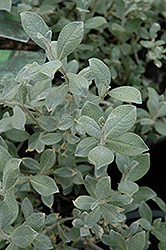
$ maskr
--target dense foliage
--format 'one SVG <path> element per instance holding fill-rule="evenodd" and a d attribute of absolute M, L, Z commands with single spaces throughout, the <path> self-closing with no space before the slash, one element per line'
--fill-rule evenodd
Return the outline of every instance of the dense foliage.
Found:
<path fill-rule="evenodd" d="M 162 212 L 166 212 L 166 205 L 153 190 L 146 186 L 140 187 L 135 183 L 146 174 L 150 167 L 150 158 L 145 140 L 152 142 L 166 135 L 166 106 L 165 97 L 160 88 L 149 82 L 145 75 L 145 66 L 152 60 L 156 68 L 161 68 L 165 58 L 165 33 L 162 34 L 160 24 L 166 15 L 164 1 L 147 1 L 143 0 L 127 1 L 120 0 L 114 1 L 87 1 L 26 1 L 19 3 L 0 0 L 2 16 L 13 16 L 18 25 L 21 16 L 20 32 L 6 35 L 2 32 L 4 37 L 9 37 L 15 40 L 27 42 L 27 36 L 42 49 L 37 52 L 16 56 L 10 60 L 8 51 L 1 51 L 2 55 L 0 101 L 1 106 L 0 117 L 0 130 L 1 134 L 0 145 L 0 249 L 16 250 L 23 249 L 62 249 L 66 250 L 83 249 L 95 249 L 100 250 L 106 247 L 116 250 L 138 250 L 149 249 L 152 234 L 159 240 L 158 248 L 162 250 L 166 249 L 166 223 Z M 117 190 L 111 189 L 111 178 L 107 172 L 114 160 L 121 174 L 121 178 L 117 184 Z M 72 210 L 65 214 L 61 213 L 56 206 L 58 197 L 64 197 L 72 203 Z M 162 217 L 155 219 L 148 203 L 151 199 L 161 210 Z M 127 219 L 134 211 L 138 211 L 140 217 L 130 224 Z"/>

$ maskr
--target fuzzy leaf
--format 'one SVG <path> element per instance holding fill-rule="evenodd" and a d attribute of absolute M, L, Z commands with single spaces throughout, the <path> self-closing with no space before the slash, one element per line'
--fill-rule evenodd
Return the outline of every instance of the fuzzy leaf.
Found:
<path fill-rule="evenodd" d="M 46 97 L 45 102 L 45 104 L 48 110 L 51 111 L 55 109 L 56 107 L 64 102 L 68 91 L 68 86 L 65 84 L 58 87 L 53 87 Z"/>
<path fill-rule="evenodd" d="M 35 230 L 38 230 L 44 225 L 45 221 L 45 214 L 40 212 L 38 213 L 34 213 L 29 216 L 23 224 L 26 225 L 28 225 Z"/>
<path fill-rule="evenodd" d="M 97 169 L 101 169 L 100 168 L 109 164 L 114 160 L 114 156 L 113 152 L 106 147 L 102 146 L 97 146 L 91 150 L 88 155 L 88 157 L 89 161 L 93 163 L 96 167 Z"/>
<path fill-rule="evenodd" d="M 48 196 L 45 196 L 41 195 L 41 199 L 44 204 L 50 208 L 52 208 L 52 206 L 54 202 L 54 195 L 52 194 Z"/>
<path fill-rule="evenodd" d="M 152 227 L 151 229 L 151 224 L 147 219 L 143 218 L 140 219 L 136 222 L 140 224 L 138 225 L 141 225 L 142 228 L 148 231 L 151 231 Z"/>
<path fill-rule="evenodd" d="M 48 170 L 52 168 L 54 164 L 56 159 L 56 155 L 54 151 L 50 149 L 46 149 L 42 154 L 40 158 L 40 174 L 41 174 Z"/>
<path fill-rule="evenodd" d="M 138 155 L 132 158 L 132 160 L 134 160 L 139 164 L 133 169 L 134 170 L 130 172 L 126 175 L 126 179 L 130 181 L 136 181 L 143 177 L 148 171 L 150 167 L 150 155 L 149 153 L 145 153 L 145 154 Z"/>
<path fill-rule="evenodd" d="M 5 10 L 9 12 L 10 12 L 12 4 L 12 0 L 7 0 L 3 1 L 5 0 L 0 0 L 0 10 Z"/>
<path fill-rule="evenodd" d="M 131 105 L 121 105 L 112 110 L 112 111 L 108 117 L 104 126 L 103 129 L 105 132 L 105 138 L 107 139 L 111 139 L 116 138 L 121 135 L 125 132 L 129 130 L 134 124 L 136 120 L 136 107 Z"/>
<path fill-rule="evenodd" d="M 44 149 L 45 145 L 44 144 L 40 139 L 41 133 L 39 132 L 35 132 L 37 133 L 32 134 L 29 139 L 28 142 L 28 151 L 32 151 L 35 150 L 39 153 L 41 153 Z"/>
<path fill-rule="evenodd" d="M 56 122 L 54 118 L 50 116 L 39 116 L 41 117 L 37 118 L 37 120 L 39 124 L 42 128 L 43 129 L 46 131 L 51 132 L 55 130 L 56 128 L 57 123 Z"/>
<path fill-rule="evenodd" d="M 38 248 L 36 249 L 44 250 L 51 249 L 53 248 L 51 243 L 50 238 L 45 235 L 41 233 L 40 233 L 34 238 L 33 243 L 34 247 Z"/>
<path fill-rule="evenodd" d="M 74 123 L 74 120 L 72 116 L 70 115 L 66 115 L 63 120 L 59 122 L 58 126 L 59 130 L 66 130 L 70 128 L 70 126 L 71 128 Z"/>
<path fill-rule="evenodd" d="M 23 163 L 25 167 L 31 170 L 38 171 L 40 170 L 40 166 L 38 162 L 32 158 L 28 157 L 26 157 L 22 159 L 22 163 Z"/>
<path fill-rule="evenodd" d="M 142 201 L 139 207 L 139 213 L 141 217 L 147 219 L 151 224 L 152 222 L 152 212 L 149 206 L 143 201 Z"/>
<path fill-rule="evenodd" d="M 98 124 L 100 117 L 104 116 L 103 115 L 103 112 L 101 108 L 97 105 L 91 102 L 87 101 L 86 102 L 82 108 L 81 115 L 89 116 L 90 117 L 96 121 Z"/>
<path fill-rule="evenodd" d="M 64 243 L 70 242 L 70 240 L 67 236 L 65 232 L 64 232 L 59 224 L 58 225 L 58 230 L 60 237 Z"/>
<path fill-rule="evenodd" d="M 73 52 L 78 46 L 81 42 L 83 38 L 84 30 L 84 26 L 83 22 L 77 21 L 76 22 L 72 22 L 66 25 L 61 31 L 58 38 L 57 45 L 57 52 L 59 60 L 61 60 Z"/>
<path fill-rule="evenodd" d="M 109 235 L 103 235 L 102 239 L 101 239 L 104 244 L 108 245 L 115 250 L 127 250 L 127 245 L 125 240 L 123 236 L 119 233 L 112 230 L 111 230 Z"/>
<path fill-rule="evenodd" d="M 19 106 L 15 106 L 13 109 L 14 114 L 12 118 L 12 126 L 16 129 L 21 130 L 25 130 L 25 126 L 24 128 L 26 121 L 26 116 L 25 114 Z"/>
<path fill-rule="evenodd" d="M 162 227 L 158 227 L 160 228 L 154 228 L 156 229 L 152 230 L 152 234 L 160 241 L 166 243 L 166 239 L 165 234 L 166 236 L 166 228 Z"/>
<path fill-rule="evenodd" d="M 106 19 L 104 17 L 100 16 L 96 16 L 96 17 L 89 18 L 85 23 L 85 28 L 92 29 L 93 29 L 97 28 L 106 23 L 107 23 Z"/>
<path fill-rule="evenodd" d="M 115 206 L 111 204 L 105 203 L 101 204 L 100 206 L 103 218 L 108 222 L 110 223 L 117 222 L 121 222 L 124 218 L 122 214 L 120 214 L 120 212 L 119 207 Z"/>
<path fill-rule="evenodd" d="M 22 202 L 21 207 L 21 209 L 24 215 L 24 218 L 27 219 L 30 215 L 34 213 L 32 204 L 28 198 L 26 196 Z"/>
<path fill-rule="evenodd" d="M 44 196 L 48 196 L 55 193 L 59 192 L 58 188 L 54 180 L 48 176 L 34 176 L 33 178 L 32 176 L 30 181 L 34 189 L 40 194 Z"/>
<path fill-rule="evenodd" d="M 50 133 L 41 135 L 40 139 L 42 143 L 44 143 L 46 145 L 51 145 L 55 144 L 59 142 L 63 139 L 63 137 L 62 133 L 58 132 L 54 132 L 56 133 Z"/>
<path fill-rule="evenodd" d="M 59 176 L 62 177 L 66 178 L 70 178 L 76 175 L 78 173 L 76 172 L 71 168 L 65 167 L 61 167 L 52 172 L 54 173 L 54 174 Z"/>
<path fill-rule="evenodd" d="M 53 79 L 54 77 L 55 72 L 62 66 L 62 63 L 58 60 L 52 60 L 54 61 L 50 61 L 42 65 L 40 69 L 41 72 L 50 78 Z"/>
<path fill-rule="evenodd" d="M 13 129 L 12 122 L 12 117 L 6 117 L 0 120 L 0 133 L 2 133 L 10 130 Z"/>
<path fill-rule="evenodd" d="M 153 118 L 156 114 L 157 110 L 159 106 L 159 98 L 157 93 L 155 89 L 149 87 L 148 90 L 148 94 L 149 98 L 147 102 L 147 106 L 150 113 Z"/>
<path fill-rule="evenodd" d="M 40 34 L 47 39 L 47 35 L 49 31 L 50 31 L 48 27 L 42 18 L 37 14 L 33 12 L 25 11 L 20 14 L 21 15 L 21 19 L 22 25 L 25 31 L 32 40 L 42 48 L 46 50 L 47 47 L 46 46 L 44 40 L 38 37 L 38 33 Z"/>
<path fill-rule="evenodd" d="M 72 93 L 79 96 L 83 96 L 83 97 L 87 96 L 88 92 L 89 86 L 88 80 L 83 76 L 74 74 L 72 73 L 67 73 L 67 76 L 69 80 L 69 89 L 71 92 Z"/>
<path fill-rule="evenodd" d="M 77 122 L 78 122 L 78 124 L 82 126 L 82 127 L 86 132 L 88 134 L 91 136 L 95 137 L 97 139 L 101 138 L 102 134 L 101 136 L 101 130 L 99 125 L 91 118 L 87 116 L 84 115 L 80 117 Z"/>
<path fill-rule="evenodd" d="M 97 200 L 94 198 L 89 196 L 83 195 L 80 196 L 73 202 L 76 207 L 82 210 L 90 210 L 92 203 L 93 203 Z"/>
<path fill-rule="evenodd" d="M 95 209 L 88 214 L 87 214 L 85 218 L 85 222 L 86 226 L 91 227 L 95 225 L 100 219 L 101 215 L 101 211 L 100 206 L 97 206 Z"/>
<path fill-rule="evenodd" d="M 105 200 L 110 196 L 111 192 L 111 180 L 109 176 L 105 177 L 102 177 L 97 183 L 95 188 L 95 192 L 98 199 L 99 200 Z"/>
<path fill-rule="evenodd" d="M 12 159 L 12 157 L 6 149 L 0 145 L 0 172 L 3 172 L 6 164 L 8 161 Z"/>
<path fill-rule="evenodd" d="M 123 155 L 123 154 L 126 155 L 131 156 L 138 155 L 148 150 L 148 148 L 144 142 L 141 138 L 141 137 L 135 134 L 130 132 L 127 132 L 117 137 L 112 139 L 113 140 L 109 140 L 109 148 L 110 148 Z"/>
<path fill-rule="evenodd" d="M 93 137 L 87 137 L 83 139 L 82 139 L 77 146 L 75 153 L 76 156 L 83 157 L 87 157 L 87 156 L 91 149 L 92 149 L 97 145 L 98 141 L 99 140 L 97 140 Z"/>
<path fill-rule="evenodd" d="M 14 231 L 12 235 L 12 242 L 17 246 L 23 248 L 28 247 L 32 242 L 37 235 L 37 232 L 33 230 L 30 226 L 26 225 L 20 225 L 22 226 L 18 226 Z"/>
<path fill-rule="evenodd" d="M 128 250 L 142 250 L 144 248 L 146 236 L 144 231 L 139 233 L 138 233 L 133 236 L 130 240 L 128 244 Z"/>
<path fill-rule="evenodd" d="M 121 181 L 118 187 L 118 189 L 120 192 L 128 195 L 131 196 L 138 191 L 139 187 L 137 184 L 131 181 L 130 181 L 124 180 L 126 181 Z"/>
<path fill-rule="evenodd" d="M 8 226 L 12 224 L 16 219 L 18 215 L 18 205 L 16 199 L 15 201 L 15 196 L 13 190 L 7 192 L 3 201 L 0 201 L 0 228 L 3 229 Z"/>
<path fill-rule="evenodd" d="M 115 88 L 109 92 L 109 95 L 114 98 L 118 100 L 120 100 L 126 102 L 133 102 L 139 104 L 143 103 L 142 102 L 141 94 L 139 90 L 133 87 L 129 86 L 124 86 L 116 88 Z"/>
<path fill-rule="evenodd" d="M 110 86 L 109 85 L 111 81 L 111 74 L 109 68 L 100 60 L 96 58 L 91 58 L 90 60 L 89 58 L 90 69 L 93 73 L 95 78 L 96 83 L 101 83 L 106 86 Z"/>
<path fill-rule="evenodd" d="M 16 158 L 12 158 L 14 159 L 9 160 L 5 166 L 3 174 L 3 187 L 6 191 L 7 190 L 12 187 L 15 183 L 18 177 L 20 172 L 19 171 L 19 166 L 21 162 L 21 160 Z"/>

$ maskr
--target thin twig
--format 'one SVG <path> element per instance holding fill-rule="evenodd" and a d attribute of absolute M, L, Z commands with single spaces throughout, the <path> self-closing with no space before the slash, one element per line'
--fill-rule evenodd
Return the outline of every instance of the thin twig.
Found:
<path fill-rule="evenodd" d="M 26 107 L 19 104 L 18 106 L 30 116 L 31 118 L 36 124 L 40 129 L 41 131 L 45 131 L 44 130 L 40 125 L 37 120 L 32 114 Z"/>
<path fill-rule="evenodd" d="M 103 250 L 105 249 L 101 248 L 93 243 L 92 243 L 89 241 L 88 241 L 87 237 L 86 239 L 82 237 L 79 237 L 79 240 L 83 242 L 84 243 L 85 243 L 86 240 L 86 244 L 83 245 L 86 245 L 90 247 L 95 250 Z M 71 229 L 68 227 L 63 225 L 63 228 L 67 231 L 69 232 Z"/>
<path fill-rule="evenodd" d="M 107 101 L 104 101 L 104 100 L 99 103 L 102 104 L 106 106 L 114 106 L 114 104 Z"/>
<path fill-rule="evenodd" d="M 53 61 L 54 60 L 58 60 L 55 56 L 52 50 L 51 44 L 50 43 L 46 43 L 46 46 L 49 53 Z M 63 65 L 59 68 L 59 72 L 60 70 L 63 75 L 64 75 L 67 82 L 68 84 L 69 82 L 69 80 L 66 74 L 67 74 L 67 73 Z"/>
<path fill-rule="evenodd" d="M 95 250 L 103 250 L 103 248 L 101 248 L 93 243 L 90 243 L 89 241 L 85 244 Z M 82 237 L 80 237 L 80 240 L 83 242 L 85 242 L 85 239 Z"/>
<path fill-rule="evenodd" d="M 40 125 L 37 120 L 33 115 L 28 109 L 29 108 L 27 108 L 23 105 L 19 104 L 21 103 L 15 102 L 11 102 L 5 101 L 2 99 L 0 99 L 0 103 L 11 107 L 13 106 L 17 106 L 16 105 L 20 107 L 21 109 L 27 113 L 36 124 L 40 129 L 41 131 L 45 131 L 44 130 Z"/>
<path fill-rule="evenodd" d="M 1 231 L 0 234 L 0 240 L 2 238 L 7 240 L 10 241 L 11 240 L 11 236 L 8 235 Z"/>
<path fill-rule="evenodd" d="M 135 59 L 138 65 L 141 65 L 137 52 L 136 48 L 133 46 L 133 48 Z"/>
<path fill-rule="evenodd" d="M 63 223 L 64 222 L 69 220 L 73 220 L 75 218 L 73 217 L 66 217 L 68 218 L 64 218 L 58 221 L 44 230 L 43 231 L 42 233 L 45 234 L 49 231 L 51 230 L 59 224 Z"/>

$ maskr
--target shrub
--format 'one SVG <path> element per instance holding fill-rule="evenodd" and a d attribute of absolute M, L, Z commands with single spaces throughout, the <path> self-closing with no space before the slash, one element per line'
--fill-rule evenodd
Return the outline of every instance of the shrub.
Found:
<path fill-rule="evenodd" d="M 150 166 L 150 159 L 147 146 L 139 135 L 134 132 L 137 120 L 137 105 L 142 103 L 141 92 L 132 86 L 123 86 L 111 89 L 111 73 L 109 67 L 99 58 L 93 57 L 88 60 L 88 65 L 79 71 L 77 60 L 66 60 L 80 45 L 84 35 L 84 23 L 80 21 L 70 22 L 62 28 L 56 42 L 52 38 L 52 32 L 42 18 L 36 13 L 24 10 L 21 14 L 22 26 L 30 38 L 45 51 L 47 58 L 46 63 L 31 62 L 18 71 L 16 76 L 5 81 L 1 91 L 0 102 L 3 107 L 0 124 L 0 131 L 2 135 L 0 142 L 0 166 L 1 186 L 0 193 L 1 197 L 0 206 L 0 247 L 12 250 L 25 249 L 77 249 L 82 246 L 86 249 L 99 249 L 103 246 L 108 246 L 113 249 L 139 250 L 148 249 L 150 233 L 160 241 L 159 248 L 164 250 L 166 246 L 165 237 L 166 233 L 165 222 L 160 218 L 154 219 L 148 201 L 153 200 L 160 207 L 162 211 L 166 212 L 166 205 L 157 195 L 154 191 L 147 187 L 139 187 L 136 181 L 146 174 Z M 165 116 L 165 104 L 163 99 L 159 98 L 154 89 L 149 88 L 149 100 L 147 104 L 150 113 L 139 110 L 140 125 L 150 125 L 163 135 L 157 125 L 161 117 Z M 72 193 L 74 209 L 71 216 L 54 213 L 56 209 L 53 205 L 59 195 L 67 196 Z M 116 191 L 111 188 L 111 177 L 106 173 L 114 159 L 122 176 Z M 128 222 L 129 215 L 135 210 L 139 212 L 140 218 L 131 223 Z M 24 146 L 29 154 L 19 158 L 19 149 Z M 121 25 L 114 23 L 115 30 L 120 29 L 123 34 Z M 132 10 L 137 10 L 132 4 Z M 88 19 L 85 27 L 87 28 Z"/>

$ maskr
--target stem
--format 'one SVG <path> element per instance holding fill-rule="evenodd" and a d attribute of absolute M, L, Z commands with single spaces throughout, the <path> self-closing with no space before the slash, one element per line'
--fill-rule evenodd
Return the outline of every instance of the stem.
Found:
<path fill-rule="evenodd" d="M 157 108 L 156 113 L 153 118 L 152 120 L 155 122 L 155 121 L 158 117 L 159 108 Z"/>
<path fill-rule="evenodd" d="M 138 65 L 141 65 L 137 52 L 136 48 L 133 46 L 133 48 L 135 59 Z"/>
<path fill-rule="evenodd" d="M 98 1 L 99 0 L 95 0 L 91 8 L 91 13 L 93 14 L 95 13 L 93 13 L 95 8 Z"/>
<path fill-rule="evenodd" d="M 0 239 L 3 238 L 9 241 L 11 240 L 11 236 L 8 235 L 1 231 L 0 234 Z"/>
<path fill-rule="evenodd" d="M 69 218 L 64 218 L 58 221 L 44 230 L 42 233 L 45 234 L 49 231 L 51 230 L 59 224 L 63 223 L 64 222 L 69 220 L 73 220 L 75 218 L 73 217 L 67 217 Z"/>
<path fill-rule="evenodd" d="M 52 51 L 51 44 L 50 43 L 46 43 L 46 46 L 49 53 L 53 61 L 54 60 L 58 60 L 55 56 L 53 52 Z M 68 84 L 69 82 L 69 81 L 66 75 L 67 73 L 63 65 L 59 68 L 59 69 L 65 77 L 65 78 L 67 82 Z"/>
<path fill-rule="evenodd" d="M 83 242 L 85 246 L 86 245 L 90 247 L 95 250 L 103 250 L 105 249 L 101 248 L 93 243 L 92 243 L 89 241 L 88 241 L 87 237 L 86 239 L 82 237 L 80 237 L 79 240 Z M 70 228 L 66 226 L 63 226 L 64 229 L 69 232 L 70 230 Z M 86 240 L 86 244 L 85 242 Z"/>
<path fill-rule="evenodd" d="M 101 248 L 98 246 L 92 243 L 88 242 L 87 243 L 86 245 L 90 247 L 95 250 L 103 250 L 105 249 Z M 83 242 L 86 240 L 82 237 L 80 237 L 80 240 Z"/>
<path fill-rule="evenodd" d="M 36 124 L 40 129 L 41 131 L 45 131 L 44 130 L 40 125 L 36 119 L 33 115 L 26 107 L 19 104 L 18 106 L 30 116 L 31 118 Z"/>
<path fill-rule="evenodd" d="M 0 103 L 5 104 L 3 105 L 11 106 L 12 107 L 17 105 L 18 106 L 30 116 L 31 118 L 36 124 L 40 129 L 42 131 L 43 131 L 45 130 L 41 127 L 36 119 L 33 115 L 25 106 L 20 104 L 21 103 L 15 102 L 11 102 L 5 101 L 2 99 L 0 99 Z"/>
<path fill-rule="evenodd" d="M 102 104 L 106 106 L 114 106 L 114 104 L 107 101 L 104 101 L 104 100 L 99 103 Z"/>
<path fill-rule="evenodd" d="M 5 191 L 7 192 L 11 190 L 12 188 L 13 190 L 13 187 L 22 182 L 24 182 L 29 181 L 30 177 L 29 176 L 25 176 L 20 179 L 18 178 L 14 184 L 8 189 Z"/>

